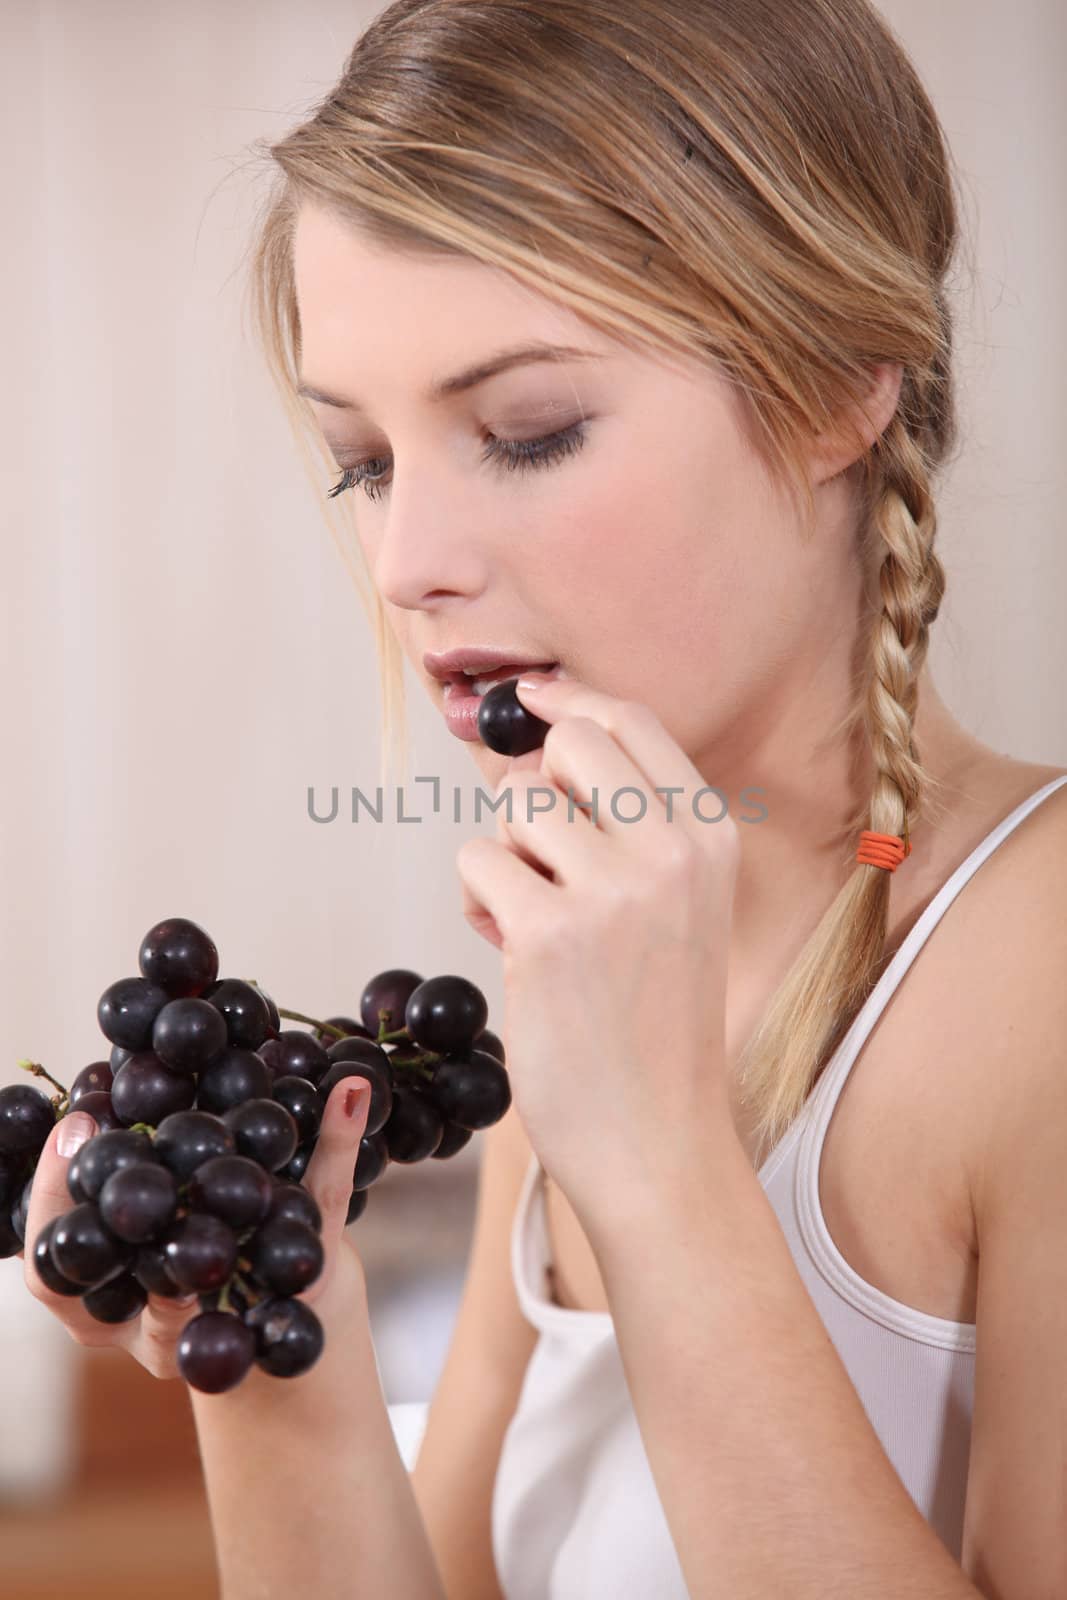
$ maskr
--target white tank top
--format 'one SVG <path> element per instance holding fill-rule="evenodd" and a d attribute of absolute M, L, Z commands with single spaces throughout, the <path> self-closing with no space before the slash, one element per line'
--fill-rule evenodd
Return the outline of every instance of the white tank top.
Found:
<path fill-rule="evenodd" d="M 492 1503 L 492 1545 L 498 1575 L 507 1600 L 690 1600 L 633 1411 L 609 1312 L 577 1311 L 552 1304 L 545 1272 L 550 1260 L 539 1162 L 531 1159 L 512 1226 L 510 1263 L 522 1312 L 539 1334 L 501 1450 Z M 868 1283 L 845 1261 L 828 1232 L 819 1201 L 818 1175 L 821 1149 L 834 1107 L 855 1059 L 900 981 L 948 906 L 991 853 L 1035 807 L 1067 781 L 1062 775 L 1021 803 L 986 836 L 936 894 L 889 962 L 805 1104 L 759 1172 L 800 1274 L 886 1452 L 918 1508 L 956 1559 L 960 1558 L 973 1400 L 975 1324 L 953 1322 L 907 1306 Z"/>

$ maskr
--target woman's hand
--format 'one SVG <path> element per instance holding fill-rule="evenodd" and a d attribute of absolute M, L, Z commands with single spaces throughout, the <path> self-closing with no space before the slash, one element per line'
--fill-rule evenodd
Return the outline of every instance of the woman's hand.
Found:
<path fill-rule="evenodd" d="M 457 853 L 465 917 L 504 954 L 506 1061 L 517 1111 L 540 1162 L 567 1197 L 588 1232 L 621 1225 L 673 1184 L 704 1171 L 724 1130 L 735 1139 L 724 1066 L 726 975 L 739 847 L 736 825 L 728 815 L 713 823 L 722 803 L 706 791 L 702 776 L 649 707 L 616 699 L 570 679 L 544 680 L 536 692 L 517 691 L 522 702 L 550 725 L 542 749 L 514 761 L 497 794 L 512 790 L 511 806 L 498 810 L 498 841 L 473 837 Z M 596 790 L 596 819 L 585 811 Z"/>
<path fill-rule="evenodd" d="M 75 1109 L 57 1123 L 40 1155 L 34 1178 L 23 1255 L 25 1280 L 30 1292 L 58 1318 L 76 1343 L 87 1346 L 114 1346 L 126 1349 L 153 1376 L 164 1379 L 179 1377 L 176 1349 L 183 1328 L 198 1313 L 196 1293 L 175 1300 L 151 1293 L 141 1314 L 127 1322 L 113 1325 L 99 1322 L 83 1307 L 80 1297 L 57 1295 L 42 1282 L 33 1265 L 33 1246 L 45 1224 L 74 1207 L 67 1185 L 67 1171 L 75 1150 L 61 1156 L 56 1146 L 60 1132 L 85 1131 L 88 1138 L 98 1131 L 93 1118 Z M 345 1099 L 360 1080 L 349 1077 L 334 1085 L 323 1113 L 318 1141 L 302 1182 L 318 1203 L 322 1216 L 323 1269 L 317 1280 L 296 1297 L 314 1308 L 328 1335 L 331 1325 L 341 1326 L 365 1307 L 365 1285 L 362 1263 L 344 1233 L 345 1216 L 352 1191 L 352 1177 L 369 1109 L 369 1087 L 361 1094 L 354 1118 L 345 1114 Z"/>

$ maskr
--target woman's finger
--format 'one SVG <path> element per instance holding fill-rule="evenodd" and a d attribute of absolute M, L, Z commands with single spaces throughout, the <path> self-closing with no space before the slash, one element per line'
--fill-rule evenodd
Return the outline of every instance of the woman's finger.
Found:
<path fill-rule="evenodd" d="M 313 1194 L 322 1214 L 322 1243 L 328 1257 L 337 1247 L 342 1237 L 348 1208 L 352 1196 L 354 1171 L 369 1113 L 371 1087 L 367 1079 L 354 1075 L 340 1080 L 331 1090 L 322 1116 L 317 1142 L 303 1179 L 303 1186 Z"/>

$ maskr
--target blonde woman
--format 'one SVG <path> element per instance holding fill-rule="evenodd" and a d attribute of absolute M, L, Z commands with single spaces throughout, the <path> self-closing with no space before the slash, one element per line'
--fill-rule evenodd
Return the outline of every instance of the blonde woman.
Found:
<path fill-rule="evenodd" d="M 325 1356 L 291 1386 L 255 1373 L 227 1395 L 193 1397 L 226 1600 L 304 1593 L 460 1600 L 866 1599 L 1022 1600 L 1067 1593 L 1067 1073 L 1067 770 L 1000 755 L 963 729 L 936 692 L 925 658 L 946 582 L 935 548 L 938 480 L 955 442 L 949 278 L 959 240 L 950 159 L 929 97 L 885 22 L 860 0 L 397 0 L 365 30 L 316 113 L 268 150 L 279 171 L 252 261 L 258 322 L 293 425 L 341 475 L 328 493 L 350 519 L 393 727 L 402 654 L 507 808 L 457 855 L 462 912 L 502 953 L 512 1111 L 485 1136 L 475 1232 L 461 1311 L 412 1478 L 396 1450 L 377 1376 L 360 1259 L 341 1229 L 365 1105 L 347 1120 L 338 1086 L 308 1178 L 326 1217 L 328 1267 L 309 1295 L 326 1327 Z M 542 748 L 509 761 L 474 738 L 469 686 L 495 667 L 532 680 L 519 697 L 549 728 Z M 154 1298 L 137 1323 L 106 1332 L 55 1302 L 75 1336 L 123 1343 L 151 1370 L 170 1375 L 181 1312 Z M 62 1157 L 50 1147 L 35 1191 L 31 1235 L 64 1203 Z"/>

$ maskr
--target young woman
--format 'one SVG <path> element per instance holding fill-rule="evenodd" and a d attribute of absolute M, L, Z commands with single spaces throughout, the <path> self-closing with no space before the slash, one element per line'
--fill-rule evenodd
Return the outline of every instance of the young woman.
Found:
<path fill-rule="evenodd" d="M 495 836 L 469 839 L 457 855 L 463 914 L 502 953 L 513 1111 L 485 1136 L 475 1234 L 462 1309 L 412 1478 L 395 1448 L 377 1376 L 361 1264 L 341 1228 L 365 1105 L 349 1119 L 335 1090 L 308 1178 L 325 1215 L 328 1268 L 308 1295 L 326 1326 L 325 1356 L 291 1386 L 254 1374 L 224 1396 L 193 1395 L 226 1600 L 290 1594 L 562 1600 L 851 1595 L 1023 1599 L 1066 1591 L 1067 1191 L 1066 1001 L 1067 770 L 1000 755 L 963 729 L 937 694 L 925 658 L 943 593 L 934 484 L 955 443 L 948 280 L 958 240 L 951 168 L 936 114 L 906 55 L 866 0 L 397 0 L 369 26 L 316 114 L 268 151 L 281 172 L 254 253 L 255 304 L 276 378 L 298 431 L 333 456 L 381 652 L 386 710 L 394 708 L 403 654 L 443 712 L 461 674 L 537 667 L 521 699 L 550 725 L 542 748 L 510 762 L 484 747 L 452 707 L 481 778 L 505 792 Z M 183 1311 L 154 1298 L 136 1324 L 109 1331 L 32 1285 L 81 1340 L 122 1343 L 151 1370 L 169 1376 Z M 30 1236 L 66 1204 L 63 1155 L 49 1146 L 35 1186 Z"/>

